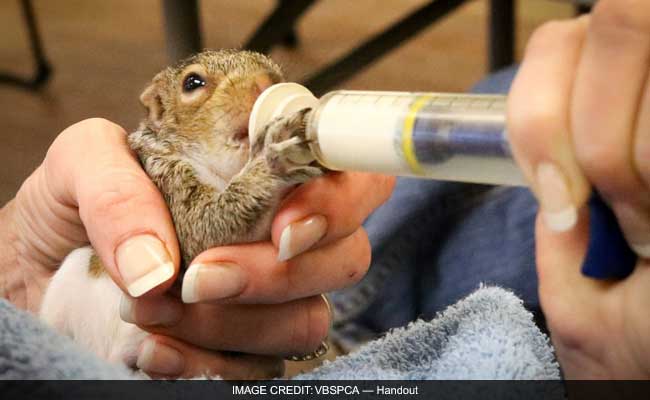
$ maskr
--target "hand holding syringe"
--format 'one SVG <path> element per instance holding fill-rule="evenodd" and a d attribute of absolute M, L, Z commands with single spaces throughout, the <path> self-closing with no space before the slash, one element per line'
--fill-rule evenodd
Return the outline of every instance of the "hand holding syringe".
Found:
<path fill-rule="evenodd" d="M 256 102 L 250 119 L 249 135 L 253 135 L 272 118 L 308 107 L 313 108 L 305 127 L 311 153 L 320 163 L 333 170 L 354 170 L 444 180 L 503 185 L 526 185 L 523 177 L 512 156 L 506 130 L 506 97 L 497 95 L 476 95 L 429 93 L 352 91 L 336 91 L 317 99 L 306 88 L 294 83 L 282 83 L 267 89 Z M 594 194 L 590 202 L 591 219 L 589 248 L 583 268 L 583 274 L 596 278 L 622 278 L 631 273 L 637 258 L 627 244 L 613 214 L 598 196 Z M 557 230 L 562 230 L 563 219 L 547 221 Z"/>

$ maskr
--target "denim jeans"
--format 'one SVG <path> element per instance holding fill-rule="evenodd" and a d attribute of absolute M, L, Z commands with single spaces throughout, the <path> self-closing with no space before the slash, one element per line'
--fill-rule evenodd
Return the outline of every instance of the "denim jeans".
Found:
<path fill-rule="evenodd" d="M 477 289 L 481 283 L 496 285 L 509 289 L 522 299 L 526 307 L 537 317 L 541 316 L 537 291 L 534 250 L 534 222 L 537 204 L 528 189 L 435 181 L 409 178 L 399 178 L 394 192 L 388 202 L 373 213 L 364 224 L 372 244 L 373 260 L 367 276 L 356 286 L 331 294 L 335 315 L 335 337 L 344 347 L 351 348 L 392 328 L 404 325 L 418 318 L 431 319 L 439 312 Z M 517 69 L 511 68 L 491 76 L 477 85 L 473 91 L 479 93 L 506 93 Z"/>

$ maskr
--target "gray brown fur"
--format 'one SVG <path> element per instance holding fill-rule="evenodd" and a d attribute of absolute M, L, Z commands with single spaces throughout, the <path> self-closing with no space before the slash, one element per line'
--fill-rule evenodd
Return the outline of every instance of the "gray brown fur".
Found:
<path fill-rule="evenodd" d="M 181 249 L 182 261 L 185 266 L 197 255 L 208 248 L 229 244 L 262 240 L 270 236 L 270 221 L 281 198 L 292 186 L 322 174 L 323 170 L 312 162 L 297 165 L 290 154 L 305 151 L 305 144 L 282 146 L 282 142 L 296 135 L 304 137 L 306 110 L 273 121 L 250 147 L 241 133 L 242 126 L 247 125 L 249 113 L 256 95 L 253 81 L 262 74 L 274 82 L 282 81 L 282 74 L 278 66 L 265 56 L 250 52 L 226 50 L 203 52 L 159 73 L 140 98 L 149 112 L 138 129 L 129 135 L 128 140 L 131 147 L 137 154 L 145 170 L 164 196 L 173 218 Z M 204 98 L 193 103 L 183 102 L 181 87 L 185 71 L 198 69 L 205 71 L 209 81 Z M 226 182 L 225 187 L 207 182 L 199 170 L 214 172 L 214 180 Z"/>

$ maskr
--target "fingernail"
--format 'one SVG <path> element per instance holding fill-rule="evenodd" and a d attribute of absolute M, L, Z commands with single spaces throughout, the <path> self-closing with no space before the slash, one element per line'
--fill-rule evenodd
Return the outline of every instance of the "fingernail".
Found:
<path fill-rule="evenodd" d="M 127 240 L 118 247 L 116 251 L 116 258 L 117 266 L 123 279 L 129 293 L 133 297 L 138 297 L 171 278 L 174 273 L 174 267 L 170 256 L 162 242 L 152 235 L 138 235 Z"/>
<path fill-rule="evenodd" d="M 639 208 L 641 207 L 635 207 L 629 204 L 623 203 L 613 203 L 612 208 L 618 220 L 628 242 L 630 246 L 636 254 L 644 258 L 650 258 L 650 217 Z"/>
<path fill-rule="evenodd" d="M 135 323 L 134 302 L 131 298 L 125 295 L 122 295 L 119 308 L 120 317 L 124 322 L 131 323 Z"/>
<path fill-rule="evenodd" d="M 537 168 L 537 183 L 539 200 L 543 218 L 549 229 L 558 232 L 563 232 L 571 229 L 577 223 L 577 211 L 570 193 L 566 178 L 562 172 L 554 165 L 550 163 L 541 163 Z"/>
<path fill-rule="evenodd" d="M 152 339 L 148 338 L 143 341 L 140 352 L 137 358 L 136 365 L 138 368 L 148 373 L 153 373 L 162 375 L 173 376 L 180 375 L 183 371 L 185 366 L 183 357 L 181 353 L 175 349 L 171 347 L 157 342 Z"/>
<path fill-rule="evenodd" d="M 184 303 L 193 303 L 201 301 L 218 300 L 234 296 L 242 292 L 247 284 L 247 280 L 241 267 L 235 264 L 229 263 L 198 263 L 190 265 L 183 278 L 182 291 L 182 299 Z"/>
<path fill-rule="evenodd" d="M 285 227 L 280 237 L 278 257 L 278 261 L 285 261 L 309 249 L 324 236 L 327 230 L 327 221 L 325 217 L 321 215 L 314 215 L 292 223 Z"/>
<path fill-rule="evenodd" d="M 183 310 L 182 306 L 178 301 L 165 297 L 134 299 L 129 296 L 123 294 L 120 303 L 120 317 L 125 322 L 148 326 L 152 326 L 156 325 L 167 326 L 175 325 L 182 318 Z"/>

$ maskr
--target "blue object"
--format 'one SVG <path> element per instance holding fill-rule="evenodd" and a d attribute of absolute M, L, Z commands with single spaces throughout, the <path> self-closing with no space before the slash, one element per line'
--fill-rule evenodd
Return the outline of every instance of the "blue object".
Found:
<path fill-rule="evenodd" d="M 330 294 L 336 317 L 334 337 L 348 349 L 374 338 L 392 328 L 402 326 L 418 317 L 431 318 L 472 291 L 482 282 L 509 288 L 523 300 L 526 308 L 532 311 L 539 321 L 543 321 L 538 295 L 538 280 L 535 268 L 535 226 L 537 202 L 528 189 L 521 187 L 488 188 L 475 185 L 400 177 L 391 198 L 371 215 L 364 225 L 372 245 L 373 263 L 364 279 L 357 285 Z M 622 278 L 633 270 L 635 255 L 627 245 L 611 212 L 598 197 L 592 204 L 591 244 L 583 270 L 585 275 L 597 279 Z M 492 75 L 474 87 L 473 93 L 494 93 L 507 94 L 517 68 L 511 68 Z"/>
<path fill-rule="evenodd" d="M 594 192 L 589 202 L 590 215 L 589 242 L 587 254 L 582 267 L 582 273 L 587 276 L 598 279 L 622 279 L 631 274 L 638 258 L 625 239 L 614 214 L 598 194 Z"/>
<path fill-rule="evenodd" d="M 613 213 L 599 195 L 595 191 L 589 202 L 590 214 L 590 236 L 587 254 L 582 267 L 582 273 L 586 276 L 597 279 L 622 279 L 631 274 L 638 258 L 626 241 Z M 516 72 L 516 68 L 510 68 L 492 75 L 475 86 L 472 92 L 477 93 L 507 93 Z M 529 301 L 530 297 L 526 292 L 523 297 L 525 301 Z"/>

